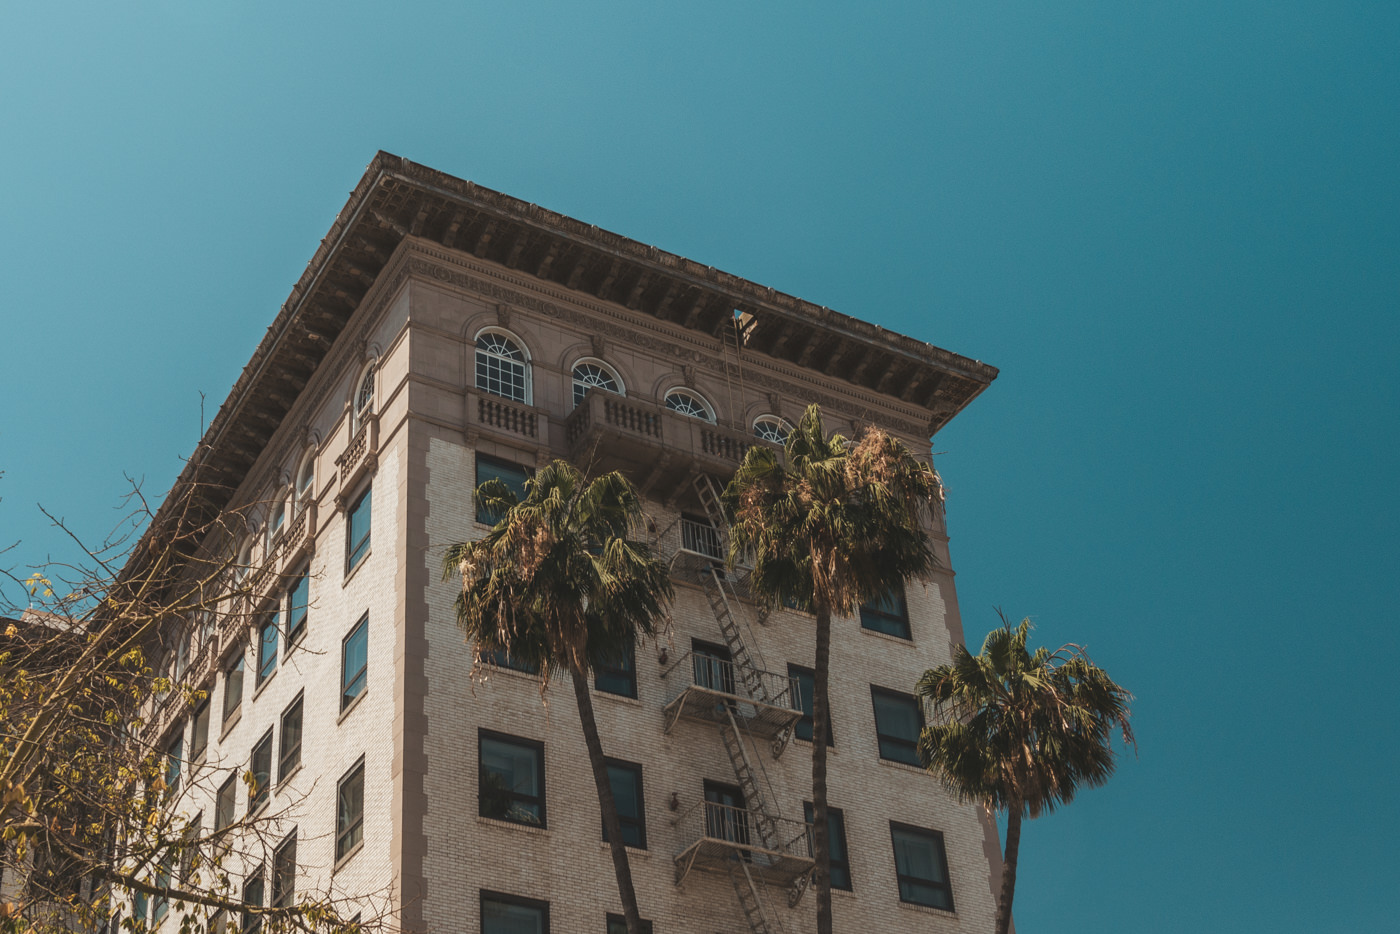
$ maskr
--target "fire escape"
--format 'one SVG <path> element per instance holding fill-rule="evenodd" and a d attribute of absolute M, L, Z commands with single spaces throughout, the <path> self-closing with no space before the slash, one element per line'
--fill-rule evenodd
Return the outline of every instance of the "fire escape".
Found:
<path fill-rule="evenodd" d="M 719 733 L 742 796 L 742 804 L 708 800 L 699 802 L 674 820 L 682 828 L 682 847 L 675 857 L 675 884 L 680 885 L 692 870 L 722 872 L 729 877 L 752 934 L 781 934 L 784 930 L 779 913 L 770 905 L 768 888 L 788 888 L 788 906 L 795 905 L 805 889 L 814 863 L 807 823 L 782 817 L 756 741 L 767 739 L 774 759 L 781 755 L 802 713 L 797 681 L 767 670 L 752 634 L 740 596 L 745 576 L 731 574 L 718 560 L 727 552 L 727 531 L 713 479 L 701 473 L 693 484 L 710 525 L 682 530 L 683 547 L 690 561 L 680 570 L 696 574 L 722 633 L 729 658 L 691 649 L 661 673 L 676 685 L 665 709 L 665 730 L 669 734 L 682 719 L 712 724 Z"/>

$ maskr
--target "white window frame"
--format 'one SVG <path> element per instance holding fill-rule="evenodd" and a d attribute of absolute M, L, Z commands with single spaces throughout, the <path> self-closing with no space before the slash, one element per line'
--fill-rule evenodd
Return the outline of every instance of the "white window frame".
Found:
<path fill-rule="evenodd" d="M 533 378 L 532 357 L 527 345 L 518 335 L 499 327 L 487 327 L 478 331 L 473 340 L 473 387 L 479 391 L 525 405 L 533 405 Z M 480 368 L 482 356 L 507 364 L 522 366 L 523 398 L 518 398 L 493 391 L 481 385 L 482 376 Z M 514 358 L 478 347 L 478 343 L 488 336 L 501 338 L 511 343 L 520 354 L 520 359 Z"/>
<path fill-rule="evenodd" d="M 570 368 L 571 381 L 570 385 L 574 398 L 573 407 L 577 407 L 581 400 L 579 390 L 580 381 L 576 374 L 579 368 L 586 365 L 596 367 L 606 373 L 616 385 L 615 390 L 595 383 L 583 385 L 584 393 L 590 388 L 599 388 L 620 396 L 626 397 L 626 385 L 614 367 L 602 360 L 594 357 L 584 357 L 576 361 Z"/>
<path fill-rule="evenodd" d="M 663 403 L 668 410 L 687 417 L 692 417 L 713 424 L 717 423 L 714 407 L 700 394 L 694 390 L 683 386 L 677 386 L 667 391 L 663 397 Z M 681 395 L 687 396 L 700 403 L 705 413 L 703 416 L 694 414 L 690 412 L 675 408 L 671 404 L 672 397 Z"/>

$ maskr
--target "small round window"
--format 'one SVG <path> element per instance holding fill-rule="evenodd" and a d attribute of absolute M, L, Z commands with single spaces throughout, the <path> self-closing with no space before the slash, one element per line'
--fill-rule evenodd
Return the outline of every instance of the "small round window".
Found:
<path fill-rule="evenodd" d="M 709 422 L 715 422 L 715 417 L 712 409 L 702 398 L 691 392 L 681 389 L 669 391 L 665 398 L 666 407 L 671 410 L 687 416 L 696 418 Z"/>
<path fill-rule="evenodd" d="M 753 424 L 754 437 L 780 445 L 784 445 L 791 432 L 791 426 L 781 418 L 771 415 L 766 415 L 756 418 Z"/>

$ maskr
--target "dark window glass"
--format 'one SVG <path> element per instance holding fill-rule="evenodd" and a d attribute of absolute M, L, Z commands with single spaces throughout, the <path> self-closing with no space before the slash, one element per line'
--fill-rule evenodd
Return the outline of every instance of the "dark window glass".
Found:
<path fill-rule="evenodd" d="M 830 877 L 832 887 L 847 890 L 852 890 L 849 856 L 844 827 L 844 816 L 842 810 L 828 806 L 828 829 L 830 864 Z M 804 802 L 804 813 L 806 822 L 810 824 L 814 823 L 814 806 L 809 802 Z"/>
<path fill-rule="evenodd" d="M 529 674 L 538 674 L 539 670 L 538 666 L 532 663 L 517 659 L 508 653 L 501 650 L 493 650 L 483 654 L 483 660 L 495 667 L 517 671 Z"/>
<path fill-rule="evenodd" d="M 200 759 L 207 751 L 210 714 L 210 704 L 207 697 L 196 707 L 192 722 L 192 734 L 190 758 L 194 760 Z"/>
<path fill-rule="evenodd" d="M 254 787 L 250 794 L 249 811 L 255 811 L 264 805 L 269 797 L 271 781 L 273 733 L 270 729 L 254 748 L 252 752 L 250 769 L 254 777 Z"/>
<path fill-rule="evenodd" d="M 166 856 L 156 867 L 153 881 L 156 887 L 163 888 L 169 888 L 171 879 L 171 866 L 170 857 Z M 152 897 L 152 922 L 157 923 L 162 920 L 167 913 L 169 906 L 168 899 L 163 896 L 157 895 Z"/>
<path fill-rule="evenodd" d="M 886 593 L 879 598 L 862 604 L 860 608 L 861 624 L 863 628 L 907 639 L 912 639 L 906 601 L 902 586 Z"/>
<path fill-rule="evenodd" d="M 727 694 L 735 694 L 735 684 L 734 671 L 729 650 L 724 646 L 693 640 L 692 647 L 692 656 L 694 680 L 695 685 L 714 691 Z"/>
<path fill-rule="evenodd" d="M 476 454 L 476 486 L 479 487 L 489 479 L 500 479 L 519 500 L 525 499 L 525 483 L 534 473 L 527 467 L 481 454 Z M 478 502 L 476 514 L 477 521 L 489 525 L 496 525 L 502 514 L 488 510 Z"/>
<path fill-rule="evenodd" d="M 549 907 L 547 902 L 482 891 L 481 896 L 481 934 L 549 934 Z"/>
<path fill-rule="evenodd" d="M 923 725 L 922 715 L 916 698 L 910 695 L 872 687 L 872 694 L 880 758 L 920 766 L 917 744 Z"/>
<path fill-rule="evenodd" d="M 629 645 L 625 653 L 616 659 L 609 660 L 595 669 L 595 687 L 599 691 L 633 698 L 637 698 L 637 688 L 635 654 L 635 645 Z"/>
<path fill-rule="evenodd" d="M 221 831 L 230 826 L 235 820 L 236 801 L 237 775 L 229 777 L 220 788 L 217 795 L 214 816 L 214 827 L 216 831 Z"/>
<path fill-rule="evenodd" d="M 624 916 L 620 914 L 608 913 L 606 917 L 607 921 L 607 934 L 627 934 L 626 921 Z M 641 925 L 643 934 L 653 934 L 653 927 L 651 921 L 643 919 Z"/>
<path fill-rule="evenodd" d="M 176 731 L 167 747 L 166 758 L 165 780 L 169 794 L 174 794 L 180 785 L 183 744 L 183 725 Z"/>
<path fill-rule="evenodd" d="M 811 669 L 789 664 L 788 669 L 789 678 L 795 680 L 798 694 L 799 705 L 804 714 L 795 726 L 794 734 L 797 738 L 811 742 L 813 738 L 814 694 L 814 673 Z M 827 742 L 828 746 L 834 745 L 831 711 L 828 704 Z"/>
<path fill-rule="evenodd" d="M 241 650 L 235 663 L 226 671 L 221 724 L 228 725 L 241 708 L 245 665 L 245 658 Z"/>
<path fill-rule="evenodd" d="M 367 654 L 368 616 L 360 620 L 356 626 L 346 637 L 343 643 L 342 668 L 341 709 L 343 710 L 365 690 L 367 674 Z"/>
<path fill-rule="evenodd" d="M 256 682 L 259 687 L 276 671 L 278 660 L 277 654 L 280 623 L 280 612 L 273 612 L 262 621 L 260 628 L 257 677 Z"/>
<path fill-rule="evenodd" d="M 481 816 L 539 827 L 546 827 L 543 757 L 543 745 L 537 742 L 480 730 L 479 737 L 479 812 Z"/>
<path fill-rule="evenodd" d="M 646 849 L 646 831 L 643 799 L 642 770 L 640 765 L 616 760 L 607 760 L 606 766 L 621 826 L 624 844 L 640 849 Z M 606 827 L 602 839 L 607 840 Z"/>
<path fill-rule="evenodd" d="M 741 789 L 735 786 L 709 781 L 704 781 L 704 794 L 706 805 L 706 834 L 710 837 L 748 846 L 750 841 L 748 813 Z"/>
<path fill-rule="evenodd" d="M 289 836 L 275 851 L 273 861 L 272 886 L 272 907 L 289 907 L 295 902 L 297 835 L 295 828 Z"/>
<path fill-rule="evenodd" d="M 180 856 L 180 868 L 179 877 L 182 884 L 188 880 L 198 854 L 196 842 L 202 834 L 202 827 L 203 815 L 201 811 L 187 826 L 182 836 L 182 848 Z"/>
<path fill-rule="evenodd" d="M 371 531 L 372 488 L 367 487 L 347 512 L 347 572 L 357 566 L 367 553 L 370 547 Z"/>
<path fill-rule="evenodd" d="M 263 870 L 260 865 L 244 882 L 243 903 L 250 906 L 262 907 L 264 898 L 264 881 Z M 242 931 L 246 934 L 252 934 L 262 928 L 262 916 L 251 912 L 244 912 L 242 919 Z"/>
<path fill-rule="evenodd" d="M 297 699 L 283 712 L 281 726 L 281 740 L 278 777 L 281 782 L 300 765 L 303 727 L 303 695 L 298 695 Z"/>
<path fill-rule="evenodd" d="M 364 763 L 362 759 L 354 768 L 341 779 L 337 791 L 337 818 L 336 857 L 337 861 L 349 854 L 362 840 L 363 832 Z"/>
<path fill-rule="evenodd" d="M 289 589 L 289 615 L 287 631 L 288 648 L 304 634 L 309 614 L 309 576 L 304 569 L 297 577 Z"/>
<path fill-rule="evenodd" d="M 936 831 L 926 830 L 892 822 L 891 829 L 896 863 L 900 900 L 908 902 L 952 911 L 954 907 L 942 834 Z"/>
<path fill-rule="evenodd" d="M 133 897 L 133 917 L 143 923 L 147 920 L 147 916 L 149 904 L 148 897 L 145 893 L 138 892 Z"/>

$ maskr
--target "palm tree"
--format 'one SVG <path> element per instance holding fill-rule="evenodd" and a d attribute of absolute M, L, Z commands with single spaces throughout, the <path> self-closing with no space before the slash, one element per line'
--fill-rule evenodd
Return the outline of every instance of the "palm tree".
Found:
<path fill-rule="evenodd" d="M 854 442 L 839 435 L 825 437 L 819 407 L 812 404 L 787 439 L 783 458 L 766 446 L 754 446 L 721 497 L 730 529 L 731 562 L 753 560 L 751 588 L 765 604 L 810 609 L 816 620 L 814 674 L 812 788 L 817 930 L 821 934 L 832 931 L 827 780 L 828 693 L 832 615 L 852 615 L 862 603 L 883 596 L 911 577 L 924 575 L 936 565 L 923 521 L 939 485 L 935 474 L 900 442 L 877 428 L 866 429 Z"/>
<path fill-rule="evenodd" d="M 571 464 L 556 459 L 527 482 L 523 501 L 498 479 L 477 488 L 478 506 L 501 519 L 481 540 L 450 546 L 444 560 L 444 579 L 460 574 L 463 588 L 456 601 L 457 623 L 474 646 L 474 667 L 499 651 L 539 671 L 543 687 L 558 670 L 567 672 L 572 681 L 629 934 L 642 934 L 641 921 L 619 818 L 606 766 L 589 689 L 590 671 L 630 653 L 638 636 L 652 636 L 672 594 L 667 565 L 653 556 L 647 546 L 628 537 L 642 517 L 641 500 L 632 485 L 616 471 L 588 482 Z"/>
<path fill-rule="evenodd" d="M 1027 647 L 1029 618 L 1014 629 L 1003 615 L 1003 626 L 989 633 L 977 656 L 957 645 L 952 663 L 925 672 L 917 684 L 916 693 L 930 703 L 931 723 L 923 729 L 919 744 L 920 758 L 962 801 L 980 803 L 990 811 L 1005 810 L 1007 817 L 1003 875 L 996 920 L 996 934 L 1006 934 L 1010 924 L 1022 818 L 1035 818 L 1071 801 L 1080 785 L 1101 786 L 1115 769 L 1112 730 L 1119 728 L 1125 743 L 1134 744 L 1127 707 L 1133 696 L 1094 665 L 1079 646 L 1066 646 L 1053 653 L 1042 647 L 1031 653 Z"/>

